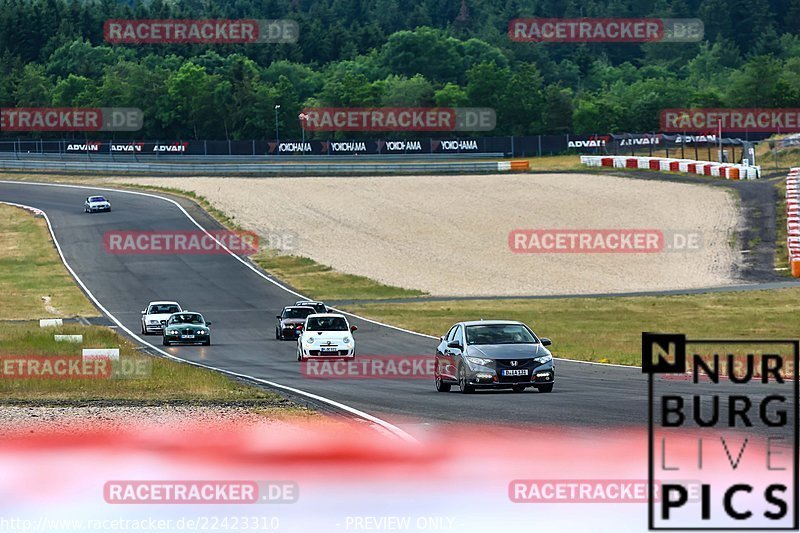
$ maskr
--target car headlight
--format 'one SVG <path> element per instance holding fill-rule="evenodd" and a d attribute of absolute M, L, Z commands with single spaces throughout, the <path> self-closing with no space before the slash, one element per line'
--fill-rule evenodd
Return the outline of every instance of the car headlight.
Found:
<path fill-rule="evenodd" d="M 476 357 L 468 357 L 466 358 L 470 363 L 478 365 L 485 366 L 491 363 L 492 359 Z"/>
<path fill-rule="evenodd" d="M 176 330 L 168 330 L 167 333 L 169 335 L 177 335 L 180 333 Z"/>
<path fill-rule="evenodd" d="M 534 361 L 540 364 L 543 364 L 552 361 L 552 355 L 548 355 L 540 357 L 534 359 Z"/>
<path fill-rule="evenodd" d="M 345 344 L 350 344 L 350 343 L 352 339 L 349 337 L 344 337 L 342 341 Z"/>
<path fill-rule="evenodd" d="M 149 320 L 149 324 L 153 325 L 157 325 L 161 323 L 157 320 Z"/>
<path fill-rule="evenodd" d="M 201 335 L 205 335 L 207 333 L 206 330 L 198 330 L 198 334 Z"/>
<path fill-rule="evenodd" d="M 306 340 L 307 343 L 309 344 L 313 344 L 314 342 L 314 338 L 312 337 L 308 337 Z"/>

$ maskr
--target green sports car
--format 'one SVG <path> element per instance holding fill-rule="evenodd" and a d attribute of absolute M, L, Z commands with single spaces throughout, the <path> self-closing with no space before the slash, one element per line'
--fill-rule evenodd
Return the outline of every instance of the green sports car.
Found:
<path fill-rule="evenodd" d="M 201 344 L 207 346 L 211 344 L 210 322 L 206 322 L 204 318 L 200 313 L 185 311 L 171 314 L 163 331 L 163 345 L 168 346 L 175 344 Z"/>

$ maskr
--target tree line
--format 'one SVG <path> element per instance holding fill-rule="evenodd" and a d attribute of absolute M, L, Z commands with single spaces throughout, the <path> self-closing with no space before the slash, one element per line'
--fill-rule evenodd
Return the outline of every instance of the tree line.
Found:
<path fill-rule="evenodd" d="M 123 136 L 141 138 L 245 139 L 274 137 L 276 104 L 282 138 L 301 136 L 298 114 L 304 107 L 439 106 L 493 107 L 497 114 L 496 136 L 550 133 L 606 133 L 659 130 L 659 110 L 676 107 L 800 107 L 800 0 L 611 0 L 506 0 L 406 0 L 248 0 L 205 2 L 195 0 L 118 2 L 114 0 L 0 0 L 0 107 L 139 107 L 146 115 L 143 131 Z M 698 43 L 596 44 L 537 44 L 512 42 L 506 33 L 509 19 L 524 17 L 631 17 L 702 18 L 706 39 Z M 202 45 L 112 45 L 103 41 L 103 24 L 106 19 L 197 18 L 296 19 L 301 34 L 296 44 Z M 334 134 L 316 133 L 313 137 L 324 138 Z"/>

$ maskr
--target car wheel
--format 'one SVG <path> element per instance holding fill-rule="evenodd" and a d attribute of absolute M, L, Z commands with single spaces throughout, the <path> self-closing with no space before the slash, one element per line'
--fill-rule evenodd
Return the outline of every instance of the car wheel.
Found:
<path fill-rule="evenodd" d="M 451 389 L 451 385 L 443 382 L 441 376 L 436 376 L 435 379 L 435 386 L 437 391 L 440 392 L 449 392 Z"/>
<path fill-rule="evenodd" d="M 141 327 L 141 333 L 142 335 L 146 335 L 146 330 L 144 325 L 142 322 Z"/>
<path fill-rule="evenodd" d="M 544 393 L 548 393 L 552 392 L 554 384 L 545 384 L 547 385 L 542 385 L 534 387 L 538 390 L 538 391 Z"/>
<path fill-rule="evenodd" d="M 203 345 L 206 346 L 210 346 L 211 344 L 210 338 L 204 342 Z"/>
<path fill-rule="evenodd" d="M 462 393 L 467 394 L 474 392 L 475 388 L 467 384 L 466 373 L 463 365 L 459 367 L 459 386 Z"/>
<path fill-rule="evenodd" d="M 276 328 L 275 331 L 275 338 L 276 340 L 280 340 L 280 337 L 278 328 Z"/>
<path fill-rule="evenodd" d="M 165 346 L 170 346 L 170 342 L 164 337 L 162 340 L 162 344 Z"/>
<path fill-rule="evenodd" d="M 519 393 L 524 391 L 526 387 L 523 385 L 514 385 L 512 388 L 513 392 Z"/>

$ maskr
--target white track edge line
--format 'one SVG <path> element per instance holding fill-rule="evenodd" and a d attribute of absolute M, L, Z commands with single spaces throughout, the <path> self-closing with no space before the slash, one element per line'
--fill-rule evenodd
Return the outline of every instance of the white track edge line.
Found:
<path fill-rule="evenodd" d="M 76 281 L 100 310 L 110 318 L 121 329 L 142 344 L 148 346 L 168 358 L 195 366 L 204 368 L 232 376 L 245 378 L 280 389 L 288 391 L 329 404 L 353 415 L 366 420 L 376 425 L 380 428 L 407 442 L 416 444 L 420 442 L 411 435 L 395 425 L 367 413 L 334 400 L 315 394 L 277 383 L 247 375 L 180 358 L 160 349 L 137 335 L 125 326 L 106 308 L 100 302 L 83 282 L 68 263 L 65 258 L 59 242 L 54 233 L 49 217 L 44 210 L 30 206 L 0 200 L 0 203 L 28 210 L 36 209 L 41 212 L 47 224 L 49 231 L 62 262 Z M 204 228 L 197 226 L 205 232 Z"/>

